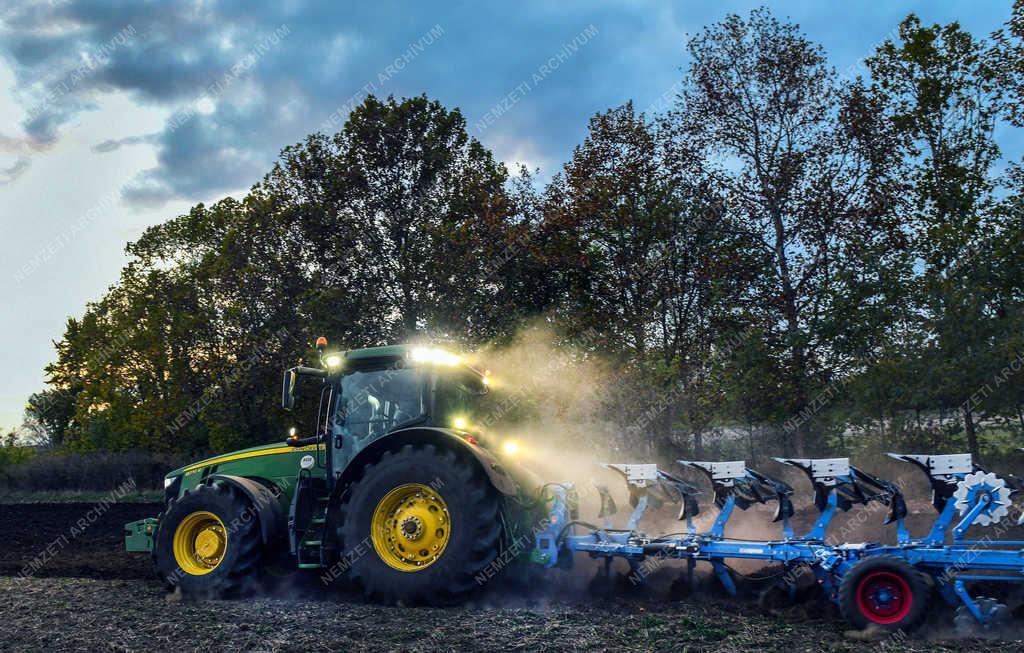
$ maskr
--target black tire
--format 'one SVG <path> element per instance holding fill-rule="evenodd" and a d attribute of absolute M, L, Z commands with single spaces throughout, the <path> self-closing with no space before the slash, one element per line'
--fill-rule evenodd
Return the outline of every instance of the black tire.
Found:
<path fill-rule="evenodd" d="M 340 564 L 347 568 L 349 578 L 359 585 L 368 598 L 378 602 L 417 605 L 447 605 L 461 601 L 484 585 L 499 569 L 498 558 L 502 530 L 499 516 L 500 500 L 497 491 L 475 461 L 457 454 L 453 449 L 424 444 L 404 446 L 396 451 L 385 452 L 377 462 L 366 465 L 350 488 L 341 506 L 338 518 L 341 547 Z M 423 568 L 412 571 L 402 571 L 389 566 L 375 549 L 371 535 L 372 516 L 383 497 L 399 486 L 414 483 L 434 488 L 447 506 L 450 518 L 449 538 L 441 556 Z"/>
<path fill-rule="evenodd" d="M 858 629 L 871 627 L 889 631 L 900 631 L 909 632 L 920 625 L 927 615 L 931 588 L 925 575 L 903 559 L 891 556 L 876 556 L 866 558 L 855 564 L 842 578 L 839 588 L 839 606 L 842 614 L 852 626 Z M 879 591 L 888 600 L 878 601 Z"/>
<path fill-rule="evenodd" d="M 202 485 L 169 502 L 160 517 L 154 540 L 153 562 L 158 576 L 169 588 L 179 588 L 184 595 L 205 598 L 246 594 L 259 589 L 263 553 L 258 518 L 248 498 L 238 490 L 226 483 L 218 483 L 211 485 Z M 219 563 L 211 572 L 203 574 L 192 574 L 184 570 L 175 555 L 173 543 L 175 533 L 187 516 L 200 511 L 212 513 L 223 523 L 227 532 L 227 539 L 224 551 Z"/>

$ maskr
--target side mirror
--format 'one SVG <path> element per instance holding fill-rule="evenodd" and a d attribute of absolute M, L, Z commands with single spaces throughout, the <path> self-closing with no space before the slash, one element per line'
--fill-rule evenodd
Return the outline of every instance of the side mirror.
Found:
<path fill-rule="evenodd" d="M 297 373 L 294 368 L 284 371 L 282 389 L 282 409 L 289 411 L 294 407 L 294 393 L 297 377 Z"/>

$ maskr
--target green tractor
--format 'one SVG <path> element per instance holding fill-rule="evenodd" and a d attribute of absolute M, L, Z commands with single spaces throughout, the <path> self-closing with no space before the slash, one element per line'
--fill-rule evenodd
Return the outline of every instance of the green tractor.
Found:
<path fill-rule="evenodd" d="M 376 601 L 433 604 L 453 603 L 478 588 L 510 541 L 515 500 L 536 482 L 471 426 L 488 394 L 489 377 L 452 353 L 431 347 L 392 346 L 326 353 L 326 338 L 316 341 L 322 367 L 296 367 L 284 372 L 283 408 L 292 410 L 298 382 L 320 390 L 315 432 L 306 438 L 294 432 L 284 441 L 225 454 L 176 469 L 165 477 L 165 507 L 159 517 L 126 524 L 126 550 L 151 553 L 158 576 L 187 595 L 220 596 L 252 591 L 270 566 L 320 570 L 322 580 L 346 577 Z"/>

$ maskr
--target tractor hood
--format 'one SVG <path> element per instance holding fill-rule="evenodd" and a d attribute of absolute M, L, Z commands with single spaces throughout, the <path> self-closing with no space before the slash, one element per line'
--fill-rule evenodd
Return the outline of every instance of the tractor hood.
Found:
<path fill-rule="evenodd" d="M 295 475 L 298 468 L 298 462 L 301 457 L 316 450 L 316 445 L 293 447 L 281 442 L 277 442 L 244 449 L 219 455 L 186 465 L 167 474 L 167 479 L 179 476 L 191 476 L 201 474 L 208 468 L 215 466 L 218 473 L 236 473 L 246 476 L 259 476 L 270 478 Z"/>

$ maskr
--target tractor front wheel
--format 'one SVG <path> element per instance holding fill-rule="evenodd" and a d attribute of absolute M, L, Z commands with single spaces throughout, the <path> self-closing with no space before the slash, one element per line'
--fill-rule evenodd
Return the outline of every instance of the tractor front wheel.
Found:
<path fill-rule="evenodd" d="M 183 594 L 204 597 L 213 597 L 244 593 L 255 589 L 260 569 L 262 550 L 257 518 L 250 502 L 243 494 L 227 484 L 202 485 L 170 501 L 160 519 L 155 538 L 153 557 L 157 575 L 170 586 L 180 588 Z"/>
<path fill-rule="evenodd" d="M 498 571 L 495 561 L 499 553 L 501 526 L 498 495 L 485 474 L 474 461 L 458 455 L 451 449 L 426 444 L 405 446 L 398 450 L 384 453 L 377 462 L 366 465 L 351 487 L 341 508 L 340 533 L 343 550 L 340 562 L 371 599 L 388 603 L 443 605 L 456 602 L 482 585 Z"/>

